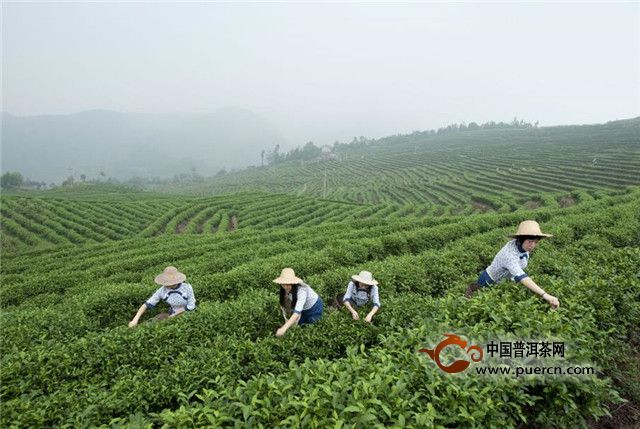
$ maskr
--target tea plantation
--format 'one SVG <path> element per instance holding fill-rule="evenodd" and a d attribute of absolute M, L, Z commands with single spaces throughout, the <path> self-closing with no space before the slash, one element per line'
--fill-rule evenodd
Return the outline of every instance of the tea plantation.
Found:
<path fill-rule="evenodd" d="M 634 427 L 637 416 L 629 411 L 640 404 L 640 188 L 629 186 L 613 190 L 596 185 L 603 176 L 593 175 L 594 188 L 568 191 L 561 187 L 538 193 L 535 208 L 514 197 L 509 205 L 482 214 L 471 206 L 457 211 L 448 206 L 436 214 L 435 204 L 358 204 L 291 195 L 247 192 L 211 197 L 172 196 L 86 187 L 65 191 L 3 195 L 1 202 L 2 253 L 0 298 L 2 335 L 0 370 L 1 427 L 145 427 L 264 427 L 370 428 L 375 427 L 475 428 Z M 483 376 L 470 371 L 448 375 L 418 349 L 433 346 L 451 331 L 479 345 L 494 339 L 565 341 L 567 362 L 597 368 L 593 376 L 531 377 Z M 372 324 L 353 321 L 348 313 L 326 307 L 322 320 L 311 327 L 291 329 L 283 339 L 273 333 L 283 321 L 278 307 L 277 286 L 270 281 L 289 265 L 330 304 L 332 296 L 344 291 L 350 276 L 366 268 L 379 280 L 382 307 Z M 560 299 L 561 307 L 555 311 L 520 285 L 507 282 L 465 300 L 464 289 L 488 264 L 521 220 L 536 219 L 555 238 L 543 241 L 532 257 L 528 272 L 537 283 Z M 164 322 L 149 321 L 158 310 L 150 310 L 136 329 L 126 327 L 136 310 L 156 289 L 152 279 L 168 265 L 175 265 L 195 288 L 197 310 Z M 636 180 L 637 171 L 620 174 L 620 185 Z M 631 165 L 638 160 L 636 152 L 626 157 Z"/>
<path fill-rule="evenodd" d="M 263 168 L 249 169 L 214 177 L 201 183 L 165 186 L 160 189 L 200 195 L 224 194 L 243 191 L 263 191 L 324 198 L 359 203 L 388 204 L 419 204 L 428 206 L 433 214 L 458 214 L 462 211 L 506 210 L 524 205 L 536 207 L 541 205 L 539 194 L 547 192 L 622 188 L 640 183 L 640 117 L 597 125 L 565 126 L 521 129 L 483 129 L 439 134 L 418 132 L 334 147 L 332 152 L 325 161 L 300 164 L 292 161 Z"/>
<path fill-rule="evenodd" d="M 78 185 L 45 191 L 10 191 L 0 196 L 0 339 L 0 428 L 67 427 L 141 428 L 246 427 L 372 428 L 401 427 L 432 428 L 640 428 L 640 118 L 601 125 L 470 131 L 447 134 L 418 133 L 343 146 L 336 157 L 305 165 L 293 162 L 229 173 L 197 183 L 186 183 L 144 191 L 113 185 Z M 464 337 L 472 344 L 526 341 L 562 342 L 566 352 L 562 359 L 527 363 L 594 368 L 593 375 L 479 375 L 480 364 L 509 365 L 489 358 L 459 374 L 447 374 L 419 349 L 435 347 L 450 332 Z M 554 235 L 533 252 L 527 274 L 562 303 L 558 311 L 520 285 L 509 282 L 479 292 L 470 301 L 462 297 L 467 286 L 488 265 L 521 220 L 536 219 L 544 231 Z M 282 339 L 273 335 L 282 322 L 274 278 L 288 265 L 325 299 L 324 317 L 311 327 L 293 328 Z M 126 326 L 140 306 L 157 288 L 152 279 L 170 264 L 186 274 L 197 298 L 197 310 L 161 323 L 151 320 L 163 307 L 149 310 L 135 329 Z M 371 271 L 380 283 L 381 308 L 371 324 L 353 320 L 347 312 L 329 307 L 335 295 L 344 292 L 350 276 L 364 270 Z"/>

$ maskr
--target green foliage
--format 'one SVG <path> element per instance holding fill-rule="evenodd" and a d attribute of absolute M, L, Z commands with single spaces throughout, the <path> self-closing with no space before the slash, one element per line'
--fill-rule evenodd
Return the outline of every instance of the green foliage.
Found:
<path fill-rule="evenodd" d="M 21 173 L 17 172 L 5 172 L 0 178 L 0 185 L 3 189 L 7 189 L 16 188 L 22 186 L 24 182 L 24 179 Z"/>
<path fill-rule="evenodd" d="M 332 153 L 321 156 L 318 148 L 309 143 L 285 156 L 276 149 L 268 153 L 269 167 L 248 169 L 212 178 L 186 188 L 164 187 L 167 191 L 201 195 L 224 194 L 241 191 L 261 191 L 309 196 L 356 203 L 385 204 L 415 204 L 428 206 L 435 213 L 437 209 L 450 214 L 479 213 L 490 211 L 505 212 L 520 208 L 568 206 L 595 197 L 590 193 L 608 189 L 622 189 L 640 184 L 640 163 L 638 139 L 640 132 L 640 120 L 635 119 L 601 125 L 550 127 L 526 127 L 495 124 L 475 129 L 454 127 L 437 132 L 418 132 L 372 140 L 362 137 L 349 144 L 335 144 Z"/>
<path fill-rule="evenodd" d="M 157 200 L 119 206 L 121 219 L 131 212 L 145 216 L 147 226 L 131 219 L 123 224 L 92 229 L 89 222 L 107 215 L 99 206 L 76 227 L 78 236 L 85 227 L 103 241 L 73 246 L 61 244 L 2 257 L 0 298 L 2 335 L 0 369 L 1 427 L 404 427 L 586 427 L 589 420 L 605 416 L 608 405 L 624 399 L 638 401 L 638 367 L 632 351 L 640 313 L 640 253 L 637 234 L 640 196 L 637 191 L 613 196 L 601 194 L 566 208 L 545 205 L 535 211 L 423 219 L 418 216 L 388 217 L 397 207 L 376 218 L 356 219 L 366 209 L 341 206 L 313 207 L 304 199 L 291 218 L 273 208 L 286 198 L 226 199 L 175 204 L 184 217 L 167 219 L 164 233 L 146 238 L 139 233 L 159 219 L 151 213 L 171 204 L 154 206 Z M 477 343 L 490 339 L 558 338 L 567 341 L 568 358 L 596 366 L 599 374 L 584 378 L 511 378 L 445 374 L 417 349 L 437 343 L 447 331 L 458 333 Z M 533 255 L 527 272 L 546 290 L 560 298 L 561 308 L 555 311 L 520 285 L 507 282 L 479 292 L 471 301 L 461 297 L 467 284 L 485 268 L 520 220 L 536 217 L 556 237 L 543 241 Z M 325 299 L 325 316 L 313 326 L 291 329 L 283 339 L 273 333 L 284 322 L 278 308 L 278 287 L 270 281 L 289 265 Z M 152 278 L 170 263 L 186 273 L 199 302 L 196 310 L 161 323 L 150 320 L 163 306 L 148 312 L 135 330 L 125 325 L 156 288 Z M 334 295 L 345 291 L 350 277 L 366 268 L 380 281 L 381 308 L 370 325 L 362 320 L 370 307 L 360 309 L 361 320 L 355 322 L 346 311 L 328 308 Z M 188 216 L 200 224 L 220 212 L 238 214 L 241 228 L 224 234 L 165 231 L 169 221 L 177 227 Z M 290 223 L 297 216 L 306 223 L 315 209 L 332 221 L 284 228 L 267 227 L 273 216 Z M 9 202 L 11 220 L 40 241 L 42 223 L 29 224 L 17 214 L 29 215 Z M 64 209 L 49 201 L 39 201 L 36 206 L 68 218 L 89 206 L 69 204 Z M 123 234 L 117 241 L 107 238 L 110 233 Z"/>

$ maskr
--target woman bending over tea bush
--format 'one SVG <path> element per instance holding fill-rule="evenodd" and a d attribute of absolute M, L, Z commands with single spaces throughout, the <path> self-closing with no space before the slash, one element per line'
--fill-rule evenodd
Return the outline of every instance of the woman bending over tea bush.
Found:
<path fill-rule="evenodd" d="M 520 222 L 517 232 L 508 236 L 515 239 L 508 242 L 495 256 L 490 266 L 483 271 L 476 282 L 469 285 L 465 293 L 465 297 L 470 298 L 477 290 L 494 285 L 506 278 L 511 277 L 514 281 L 519 282 L 533 292 L 539 295 L 555 309 L 560 305 L 558 298 L 547 293 L 534 282 L 524 271 L 528 264 L 530 253 L 534 250 L 541 239 L 553 235 L 542 233 L 538 223 L 532 220 Z"/>
<path fill-rule="evenodd" d="M 354 320 L 359 320 L 359 314 L 353 307 L 361 307 L 371 301 L 373 306 L 365 318 L 365 322 L 371 322 L 373 317 L 380 308 L 380 303 L 378 287 L 378 283 L 373 277 L 371 273 L 367 271 L 361 271 L 358 275 L 354 275 L 348 285 L 346 293 L 338 303 L 343 303 L 352 315 Z"/>
<path fill-rule="evenodd" d="M 135 316 L 129 323 L 129 327 L 135 327 L 138 323 L 140 318 L 148 308 L 154 308 L 161 300 L 169 304 L 170 308 L 169 313 L 160 313 L 153 319 L 162 320 L 176 316 L 186 311 L 194 310 L 196 306 L 196 302 L 192 286 L 185 282 L 186 276 L 178 271 L 174 266 L 168 266 L 162 273 L 155 277 L 155 282 L 161 286 L 138 310 Z"/>
<path fill-rule="evenodd" d="M 290 327 L 296 324 L 302 325 L 314 323 L 320 319 L 323 313 L 323 301 L 313 289 L 296 276 L 293 268 L 284 268 L 280 276 L 272 281 L 280 286 L 280 305 L 285 322 L 276 332 L 276 336 L 281 337 L 285 334 Z"/>

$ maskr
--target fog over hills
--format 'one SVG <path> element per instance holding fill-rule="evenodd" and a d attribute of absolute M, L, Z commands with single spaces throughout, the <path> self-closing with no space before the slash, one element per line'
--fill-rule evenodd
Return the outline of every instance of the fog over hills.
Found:
<path fill-rule="evenodd" d="M 77 180 L 82 173 L 89 179 L 98 178 L 103 171 L 105 177 L 125 179 L 135 176 L 172 178 L 175 174 L 196 172 L 205 176 L 213 175 L 222 168 L 230 169 L 260 164 L 260 152 L 285 142 L 274 126 L 250 111 L 234 108 L 225 108 L 209 114 L 143 114 L 98 110 L 85 111 L 75 114 L 20 117 L 2 113 L 2 171 L 18 171 L 33 180 L 58 182 L 73 174 Z"/>

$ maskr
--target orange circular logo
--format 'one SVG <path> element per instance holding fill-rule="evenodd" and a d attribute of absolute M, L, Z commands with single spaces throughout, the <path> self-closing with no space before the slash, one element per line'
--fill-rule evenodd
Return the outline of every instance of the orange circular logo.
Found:
<path fill-rule="evenodd" d="M 467 342 L 457 335 L 453 334 L 445 334 L 446 338 L 439 343 L 434 349 L 426 349 L 424 348 L 417 351 L 425 353 L 428 355 L 435 361 L 439 368 L 448 373 L 458 373 L 464 371 L 469 366 L 471 362 L 464 360 L 456 360 L 447 366 L 443 365 L 440 359 L 440 354 L 447 346 L 456 346 L 463 349 L 473 362 L 478 362 L 482 360 L 483 356 L 483 349 L 479 346 L 476 345 L 467 347 Z"/>

